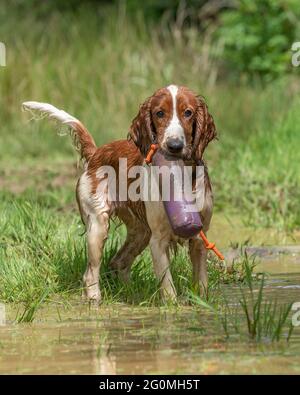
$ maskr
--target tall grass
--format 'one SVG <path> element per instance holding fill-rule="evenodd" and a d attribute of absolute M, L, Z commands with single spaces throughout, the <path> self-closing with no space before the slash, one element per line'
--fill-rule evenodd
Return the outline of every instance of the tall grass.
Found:
<path fill-rule="evenodd" d="M 267 120 L 269 114 L 265 108 L 266 119 L 261 120 L 259 125 L 253 130 L 250 125 L 248 135 L 243 142 L 235 141 L 227 146 L 228 151 L 232 151 L 234 158 L 229 159 L 229 163 L 223 162 L 224 166 L 216 168 L 216 180 L 222 180 L 222 185 L 219 189 L 220 196 L 216 199 L 216 203 L 220 208 L 230 204 L 241 209 L 244 215 L 244 220 L 252 225 L 268 227 L 276 226 L 290 231 L 300 226 L 300 216 L 298 206 L 300 195 L 300 174 L 298 170 L 298 165 L 300 158 L 300 134 L 298 130 L 300 123 L 298 108 L 300 103 L 300 99 L 298 95 L 290 103 L 288 109 L 281 113 L 274 115 L 273 121 Z M 278 95 L 285 86 L 282 82 L 273 93 Z M 265 110 L 263 105 L 261 112 Z M 265 100 L 271 99 L 266 96 Z M 240 145 L 236 148 L 236 144 Z"/>
<path fill-rule="evenodd" d="M 72 212 L 61 214 L 45 197 L 34 203 L 29 191 L 25 196 L 15 198 L 13 203 L 6 202 L 2 207 L 2 214 L 0 218 L 1 241 L 0 258 L 0 299 L 7 302 L 20 303 L 25 306 L 25 310 L 30 310 L 39 305 L 41 300 L 57 301 L 57 294 L 59 298 L 72 296 L 80 299 L 82 292 L 82 276 L 86 265 L 85 230 L 78 216 Z M 115 277 L 109 265 L 111 259 L 123 242 L 125 234 L 125 228 L 112 224 L 108 239 L 105 246 L 101 268 L 101 286 L 104 303 L 123 303 L 147 305 L 156 305 L 160 303 L 159 286 L 153 271 L 150 254 L 148 250 L 138 257 L 133 266 L 130 283 L 125 283 Z M 188 260 L 186 248 L 179 248 L 178 253 L 172 258 L 171 267 L 180 304 L 189 304 L 191 300 L 190 296 L 193 291 L 191 266 Z M 217 296 L 216 291 L 221 282 L 240 282 L 244 277 L 242 266 L 237 268 L 230 274 L 217 266 L 216 262 L 213 257 L 210 261 L 209 274 L 210 285 L 208 296 L 210 302 L 214 301 Z"/>
<path fill-rule="evenodd" d="M 59 140 L 48 124 L 28 124 L 20 111 L 21 102 L 29 99 L 50 102 L 74 114 L 84 122 L 100 144 L 119 138 L 125 137 L 131 120 L 135 115 L 139 104 L 157 88 L 171 83 L 184 84 L 205 96 L 216 122 L 220 141 L 212 143 L 206 155 L 212 175 L 216 197 L 216 207 L 220 210 L 238 210 L 251 225 L 273 226 L 289 230 L 299 227 L 300 219 L 296 204 L 299 199 L 299 172 L 297 168 L 299 157 L 299 134 L 296 129 L 299 123 L 299 88 L 295 80 L 287 79 L 273 83 L 269 86 L 228 85 L 221 78 L 220 58 L 222 54 L 221 44 L 213 40 L 212 29 L 201 35 L 194 27 L 183 29 L 176 24 L 168 28 L 163 25 L 148 25 L 142 15 L 128 16 L 123 8 L 115 9 L 104 7 L 97 12 L 84 8 L 76 13 L 53 13 L 39 18 L 30 13 L 17 14 L 13 7 L 3 6 L 1 10 L 3 22 L 0 27 L 0 36 L 7 46 L 7 67 L 0 70 L 0 106 L 1 132 L 0 162 L 1 168 L 24 166 L 24 162 L 39 164 L 74 158 L 73 150 L 68 139 Z M 10 34 L 13 25 L 14 34 Z"/>

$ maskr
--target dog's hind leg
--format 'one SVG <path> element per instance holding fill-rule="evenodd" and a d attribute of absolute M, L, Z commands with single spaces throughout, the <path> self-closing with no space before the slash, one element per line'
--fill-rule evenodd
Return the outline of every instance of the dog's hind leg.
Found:
<path fill-rule="evenodd" d="M 87 268 L 84 274 L 83 279 L 84 284 L 85 288 L 85 292 L 88 299 L 97 301 L 98 303 L 101 299 L 101 294 L 99 284 L 99 274 L 102 255 L 109 228 L 109 217 L 107 213 L 104 213 L 97 216 L 90 216 L 88 220 L 87 238 L 88 254 L 88 261 Z"/>
<path fill-rule="evenodd" d="M 127 234 L 126 239 L 123 245 L 117 253 L 112 259 L 110 263 L 111 268 L 117 272 L 119 276 L 122 280 L 127 282 L 129 280 L 131 267 L 134 260 L 138 255 L 142 253 L 149 243 L 151 232 L 149 227 L 131 214 L 128 210 L 127 212 L 119 216 L 125 224 L 127 229 Z"/>
<path fill-rule="evenodd" d="M 83 277 L 83 281 L 85 289 L 85 293 L 88 299 L 100 302 L 101 298 L 101 294 L 99 284 L 99 274 L 101 261 L 103 250 L 109 229 L 109 215 L 110 211 L 107 201 L 107 195 L 101 192 L 105 191 L 106 186 L 105 181 L 94 197 L 91 197 L 90 190 L 90 180 L 87 174 L 83 173 L 78 183 L 76 192 L 78 205 L 80 210 L 81 216 L 86 228 L 88 255 L 88 261 L 86 270 Z"/>

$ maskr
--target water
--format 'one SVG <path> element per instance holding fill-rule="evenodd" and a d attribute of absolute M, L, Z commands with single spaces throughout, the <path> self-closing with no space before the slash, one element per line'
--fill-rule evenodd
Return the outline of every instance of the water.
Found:
<path fill-rule="evenodd" d="M 168 308 L 129 307 L 125 305 L 115 305 L 98 309 L 74 302 L 69 308 L 58 305 L 44 308 L 39 311 L 33 324 L 16 324 L 12 322 L 16 311 L 8 305 L 6 311 L 8 323 L 0 328 L 0 373 L 53 373 L 110 374 L 185 373 L 206 374 L 245 373 L 300 374 L 300 326 L 295 328 L 290 344 L 283 340 L 277 343 L 268 342 L 256 343 L 250 340 L 246 335 L 242 337 L 235 335 L 226 340 L 224 332 L 213 314 L 204 309 L 188 307 Z M 258 268 L 259 272 L 265 270 L 271 273 L 266 282 L 266 294 L 273 299 L 277 297 L 281 302 L 300 301 L 300 264 L 296 257 L 280 256 L 272 259 L 265 258 Z M 228 286 L 225 290 L 233 299 L 237 297 L 238 287 Z"/>

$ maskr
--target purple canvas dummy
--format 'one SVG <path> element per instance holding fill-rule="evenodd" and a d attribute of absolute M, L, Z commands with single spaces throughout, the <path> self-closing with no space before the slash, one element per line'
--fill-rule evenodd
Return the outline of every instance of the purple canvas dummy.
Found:
<path fill-rule="evenodd" d="M 152 161 L 152 165 L 162 169 L 162 166 L 167 166 L 170 171 L 170 192 L 168 197 L 162 196 L 164 207 L 171 226 L 175 234 L 180 237 L 189 239 L 197 236 L 202 228 L 202 224 L 200 216 L 191 193 L 188 193 L 188 188 L 185 188 L 183 181 L 184 168 L 184 164 L 183 160 L 177 157 L 164 154 L 158 149 L 153 156 Z M 160 180 L 160 190 L 162 189 L 161 182 L 161 177 Z"/>

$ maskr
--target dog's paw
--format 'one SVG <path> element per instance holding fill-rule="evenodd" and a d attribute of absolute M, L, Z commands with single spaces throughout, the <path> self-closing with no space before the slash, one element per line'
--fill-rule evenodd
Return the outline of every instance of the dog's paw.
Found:
<path fill-rule="evenodd" d="M 100 289 L 95 287 L 96 286 L 91 286 L 86 288 L 85 289 L 83 295 L 82 295 L 84 300 L 91 303 L 96 304 L 100 304 L 101 302 L 101 296 Z"/>
<path fill-rule="evenodd" d="M 177 304 L 177 295 L 175 289 L 171 286 L 169 287 L 160 289 L 160 294 L 162 302 L 166 304 Z"/>

